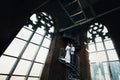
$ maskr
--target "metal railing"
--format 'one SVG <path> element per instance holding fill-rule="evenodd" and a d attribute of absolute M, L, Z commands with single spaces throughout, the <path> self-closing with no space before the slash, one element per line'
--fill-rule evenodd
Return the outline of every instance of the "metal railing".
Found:
<path fill-rule="evenodd" d="M 79 66 L 80 66 L 78 62 L 79 62 L 79 58 L 74 55 L 74 58 L 72 63 L 70 60 L 70 63 L 67 63 L 65 58 L 66 52 L 64 48 L 60 48 L 59 57 L 58 56 L 59 62 L 60 62 L 65 65 L 66 65 L 66 70 L 67 68 L 66 72 L 67 71 L 68 80 L 80 80 L 80 70 Z"/>

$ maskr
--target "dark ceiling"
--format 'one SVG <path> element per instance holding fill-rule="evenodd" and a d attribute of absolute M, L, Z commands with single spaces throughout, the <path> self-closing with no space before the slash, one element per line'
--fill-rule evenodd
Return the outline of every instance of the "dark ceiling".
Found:
<path fill-rule="evenodd" d="M 56 25 L 59 30 L 64 29 L 69 29 L 69 28 L 74 30 L 75 31 L 79 29 L 77 28 L 77 29 L 73 27 L 83 27 L 84 29 L 86 25 L 87 27 L 89 23 L 90 24 L 96 21 L 99 21 L 105 24 L 109 24 L 117 26 L 115 27 L 117 28 L 119 27 L 119 23 L 117 19 L 119 19 L 120 17 L 120 8 L 119 10 L 120 4 L 120 0 L 109 0 L 111 1 L 103 0 L 80 0 L 81 6 L 82 6 L 87 18 L 83 22 L 75 23 L 69 18 L 71 18 L 61 6 L 59 2 L 58 2 L 59 0 L 4 0 L 1 4 L 1 20 L 0 39 L 0 47 L 3 47 L 1 48 L 0 49 L 0 53 L 3 53 L 4 50 L 9 44 L 13 39 L 18 32 L 25 23 L 30 16 L 35 12 L 40 12 L 44 11 L 50 13 L 56 23 Z M 109 27 L 107 28 L 111 30 L 111 32 L 114 32 L 118 31 L 118 32 L 114 34 L 118 35 L 119 33 L 118 29 L 115 29 L 113 27 Z M 74 0 L 60 0 L 62 4 L 65 5 Z M 75 6 L 67 8 L 70 11 L 74 11 L 75 13 L 77 7 L 76 6 L 78 5 L 75 5 Z M 116 11 L 109 12 L 111 10 L 115 10 L 115 8 L 117 8 Z M 75 20 L 79 17 L 77 17 L 73 19 Z M 108 12 L 107 14 L 102 14 L 104 13 Z M 119 38 L 116 39 L 120 40 Z M 111 24 L 112 23 L 114 24 Z M 112 30 L 113 28 L 113 31 Z"/>

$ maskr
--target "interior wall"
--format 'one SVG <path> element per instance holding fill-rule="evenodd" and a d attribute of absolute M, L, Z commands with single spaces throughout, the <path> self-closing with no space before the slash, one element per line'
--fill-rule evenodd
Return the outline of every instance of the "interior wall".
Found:
<path fill-rule="evenodd" d="M 60 49 L 60 48 L 64 48 L 65 46 L 63 41 L 61 35 L 57 34 L 59 35 L 55 35 L 57 36 L 53 39 L 49 54 L 48 55 L 45 65 L 44 69 L 43 70 L 42 77 L 41 75 L 41 80 L 67 80 L 65 79 L 66 77 L 66 71 L 65 73 L 66 69 L 65 65 L 59 62 L 58 60 Z"/>
<path fill-rule="evenodd" d="M 80 60 L 80 70 L 81 76 L 81 80 L 91 80 L 90 66 L 89 63 L 89 56 L 87 51 L 86 50 L 86 43 L 85 45 L 83 41 L 81 47 L 82 45 L 81 50 L 77 55 L 79 56 Z"/>
<path fill-rule="evenodd" d="M 79 35 L 81 48 L 79 52 L 78 51 L 76 55 L 79 56 L 80 60 L 80 70 L 81 76 L 81 80 L 91 80 L 90 66 L 89 61 L 88 47 L 87 42 L 86 43 L 87 39 L 86 30 L 83 30 Z"/>

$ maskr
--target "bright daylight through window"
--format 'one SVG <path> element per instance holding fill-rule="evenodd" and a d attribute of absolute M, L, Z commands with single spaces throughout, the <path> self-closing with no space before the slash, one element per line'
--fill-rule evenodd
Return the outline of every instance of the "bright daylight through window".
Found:
<path fill-rule="evenodd" d="M 54 32 L 54 24 L 52 20 L 52 17 L 46 13 L 44 12 L 40 12 L 42 13 L 34 13 L 30 18 L 28 21 L 19 32 L 11 43 L 0 58 L 0 80 L 26 80 L 24 79 L 31 80 L 40 80 L 40 77 L 46 60 L 49 50 L 51 42 L 51 37 Z"/>
<path fill-rule="evenodd" d="M 89 42 L 88 44 L 89 50 L 89 56 L 91 71 L 92 80 L 120 80 L 120 64 L 118 56 L 115 49 L 112 41 L 109 34 L 107 29 L 105 25 L 97 23 L 93 23 L 95 24 L 91 25 L 87 34 Z"/>

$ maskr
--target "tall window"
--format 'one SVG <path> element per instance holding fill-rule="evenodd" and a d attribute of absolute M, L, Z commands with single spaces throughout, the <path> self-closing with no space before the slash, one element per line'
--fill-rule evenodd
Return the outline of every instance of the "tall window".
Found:
<path fill-rule="evenodd" d="M 54 30 L 53 22 L 51 16 L 44 12 L 42 12 L 38 14 L 33 14 L 30 18 L 26 24 L 20 31 L 16 36 L 12 42 L 0 58 L 0 80 L 40 80 L 41 74 L 47 57 L 51 41 L 51 35 L 49 34 L 53 34 Z"/>
<path fill-rule="evenodd" d="M 89 42 L 88 44 L 89 50 L 89 57 L 91 69 L 91 72 L 92 80 L 120 80 L 120 61 L 117 54 L 111 39 L 108 33 L 108 31 L 105 25 L 97 23 L 93 23 L 95 24 L 91 25 L 87 34 Z"/>

